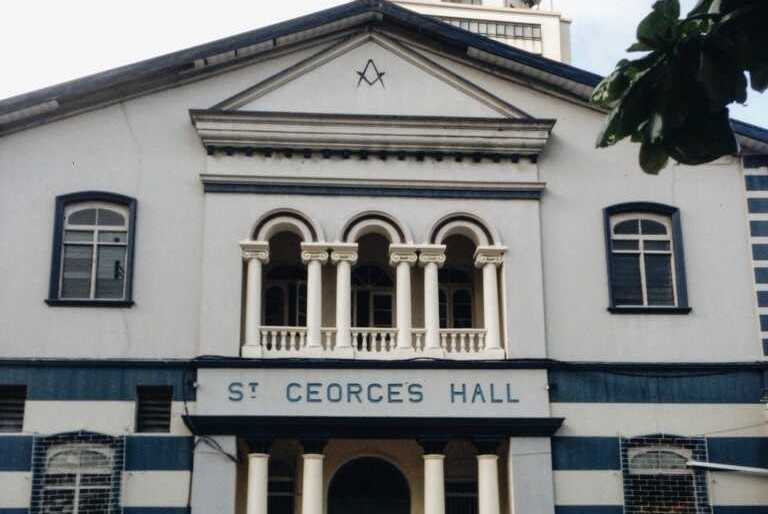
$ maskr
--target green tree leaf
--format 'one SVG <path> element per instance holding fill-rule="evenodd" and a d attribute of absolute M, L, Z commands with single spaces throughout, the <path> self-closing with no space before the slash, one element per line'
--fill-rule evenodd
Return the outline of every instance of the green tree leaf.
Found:
<path fill-rule="evenodd" d="M 669 160 L 669 156 L 663 144 L 657 143 L 644 142 L 641 147 L 639 158 L 640 165 L 646 173 L 655 175 L 665 168 Z"/>

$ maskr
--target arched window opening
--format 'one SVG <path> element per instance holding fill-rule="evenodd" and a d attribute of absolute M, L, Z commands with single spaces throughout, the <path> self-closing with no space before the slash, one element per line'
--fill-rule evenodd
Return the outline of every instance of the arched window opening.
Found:
<path fill-rule="evenodd" d="M 679 452 L 682 450 L 660 449 L 638 449 L 639 451 L 630 456 L 629 463 L 629 472 L 633 474 L 674 474 L 682 472 L 687 473 L 691 472 L 686 463 L 690 460 L 690 451 L 685 456 Z"/>
<path fill-rule="evenodd" d="M 475 292 L 476 284 L 475 272 L 473 260 L 475 244 L 465 236 L 456 235 L 446 238 L 446 264 L 439 272 L 440 328 L 458 329 L 474 327 Z"/>
<path fill-rule="evenodd" d="M 391 270 L 387 261 L 389 243 L 387 239 L 377 234 L 368 234 L 359 239 L 359 260 L 352 272 L 352 324 L 356 327 L 380 327 L 384 328 L 393 326 L 394 291 L 394 282 Z"/>
<path fill-rule="evenodd" d="M 382 459 L 370 457 L 364 457 L 352 461 L 342 466 L 333 476 L 329 487 L 328 500 L 328 514 L 346 514 L 359 513 L 380 514 L 410 514 L 410 491 L 407 480 L 395 466 Z"/>
<path fill-rule="evenodd" d="M 605 225 L 610 293 L 610 311 L 615 312 L 660 312 L 685 313 L 689 312 L 685 275 L 680 214 L 676 208 L 654 203 L 631 203 L 605 208 Z"/>
<path fill-rule="evenodd" d="M 54 242 L 54 268 L 51 280 L 49 304 L 65 302 L 117 302 L 130 300 L 130 264 L 135 205 L 135 201 L 126 197 L 104 193 L 79 193 L 70 195 L 57 198 L 57 229 Z"/>
<path fill-rule="evenodd" d="M 274 236 L 270 241 L 270 262 L 265 266 L 264 273 L 263 300 L 262 305 L 264 326 L 306 326 L 306 287 L 307 275 L 306 268 L 301 261 L 300 238 L 293 233 L 283 232 Z"/>

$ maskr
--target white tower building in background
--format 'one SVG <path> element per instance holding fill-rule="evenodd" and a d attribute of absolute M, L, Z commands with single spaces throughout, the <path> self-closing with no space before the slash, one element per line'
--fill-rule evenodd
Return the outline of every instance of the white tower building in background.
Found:
<path fill-rule="evenodd" d="M 570 63 L 571 59 L 570 26 L 571 21 L 560 13 L 553 10 L 552 0 L 464 0 L 396 0 L 395 3 L 419 13 L 435 17 L 449 23 L 515 47 L 561 62 Z"/>

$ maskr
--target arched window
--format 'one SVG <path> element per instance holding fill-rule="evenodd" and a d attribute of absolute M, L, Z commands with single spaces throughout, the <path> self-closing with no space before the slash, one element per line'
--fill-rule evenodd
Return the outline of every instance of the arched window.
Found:
<path fill-rule="evenodd" d="M 35 475 L 32 488 L 32 514 L 108 514 L 117 513 L 120 509 L 120 479 L 123 466 L 124 452 L 123 439 L 95 434 L 81 432 L 40 438 L 35 443 L 34 471 Z"/>
<path fill-rule="evenodd" d="M 132 269 L 136 203 L 133 199 L 108 193 L 78 193 L 57 198 L 52 269 L 48 304 L 53 305 L 101 305 L 126 306 L 132 304 Z"/>
<path fill-rule="evenodd" d="M 681 454 L 681 450 L 676 450 L 660 448 L 646 449 L 640 448 L 629 457 L 629 472 L 633 474 L 674 474 L 682 472 L 686 473 L 690 473 L 687 463 L 690 459 L 690 451 L 685 455 Z"/>
<path fill-rule="evenodd" d="M 473 328 L 473 284 L 471 274 L 465 270 L 454 268 L 445 268 L 440 270 L 439 277 L 440 289 L 439 293 L 440 309 L 440 328 Z"/>
<path fill-rule="evenodd" d="M 394 284 L 392 278 L 387 271 L 376 265 L 362 265 L 354 268 L 352 273 L 353 301 L 352 324 L 357 327 L 391 327 L 393 323 L 393 292 Z"/>
<path fill-rule="evenodd" d="M 610 284 L 611 312 L 689 312 L 683 259 L 682 238 L 678 211 L 674 208 L 655 204 L 625 204 L 606 209 L 606 238 Z"/>
<path fill-rule="evenodd" d="M 284 265 L 275 267 L 266 274 L 263 308 L 263 318 L 265 326 L 306 326 L 306 272 L 301 266 Z"/>

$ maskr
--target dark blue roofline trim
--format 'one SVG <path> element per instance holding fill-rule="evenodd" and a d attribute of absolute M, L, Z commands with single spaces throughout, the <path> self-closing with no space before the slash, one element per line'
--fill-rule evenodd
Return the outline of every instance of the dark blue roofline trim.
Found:
<path fill-rule="evenodd" d="M 90 96 L 92 102 L 102 104 L 110 99 L 110 95 L 128 95 L 137 93 L 132 88 L 141 90 L 141 81 L 157 81 L 153 84 L 163 84 L 162 75 L 167 74 L 169 83 L 177 80 L 179 71 L 188 71 L 191 64 L 196 60 L 276 39 L 289 34 L 304 31 L 342 19 L 369 13 L 379 14 L 397 24 L 420 33 L 425 33 L 447 45 L 466 53 L 466 48 L 471 46 L 492 54 L 589 87 L 594 87 L 603 79 L 600 75 L 517 49 L 424 15 L 418 14 L 384 0 L 355 0 L 349 3 L 290 20 L 140 62 L 6 99 L 0 102 L 0 114 L 54 100 L 59 101 L 60 107 L 54 111 L 51 116 L 67 112 L 67 106 L 82 108 L 89 103 L 81 97 Z M 763 142 L 768 143 L 768 130 L 733 119 L 734 131 L 740 135 Z M 28 119 L 5 125 L 23 127 L 31 124 Z M 42 114 L 39 119 L 44 119 L 46 115 Z"/>

